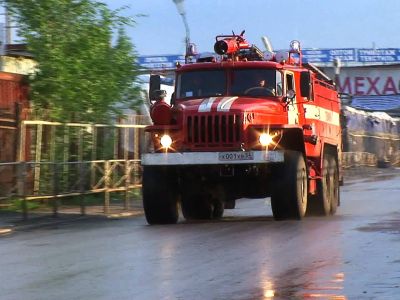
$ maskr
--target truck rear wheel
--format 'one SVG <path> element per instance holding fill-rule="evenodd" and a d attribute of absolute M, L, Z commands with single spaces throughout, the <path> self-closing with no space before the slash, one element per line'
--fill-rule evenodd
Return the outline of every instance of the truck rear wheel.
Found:
<path fill-rule="evenodd" d="M 199 181 L 191 181 L 196 183 L 194 184 L 190 184 L 191 179 L 187 182 L 183 181 L 182 191 L 181 206 L 183 215 L 186 219 L 191 220 L 205 219 L 203 220 L 217 219 L 222 217 L 224 212 L 223 197 L 223 192 L 221 186 L 210 186 L 210 184 L 198 182 Z"/>
<path fill-rule="evenodd" d="M 179 216 L 178 209 L 178 193 L 177 191 L 178 183 L 176 174 L 171 169 L 163 167 L 153 167 L 145 166 L 143 172 L 142 188 L 143 190 L 143 205 L 146 219 L 149 224 L 175 224 L 177 221 Z"/>
<path fill-rule="evenodd" d="M 227 209 L 234 209 L 236 205 L 236 200 L 238 197 L 237 198 L 236 185 L 235 187 L 234 183 L 226 183 L 224 187 L 224 208 Z"/>
<path fill-rule="evenodd" d="M 236 199 L 232 199 L 234 200 L 229 200 L 224 203 L 224 208 L 227 209 L 235 209 L 236 205 Z"/>
<path fill-rule="evenodd" d="M 198 194 L 196 195 L 192 195 L 190 196 L 186 195 L 182 197 L 182 202 L 181 204 L 183 216 L 188 220 L 198 220 L 202 219 L 204 220 L 217 219 L 223 217 L 224 207 L 221 201 L 214 201 L 208 197 L 210 195 Z"/>
<path fill-rule="evenodd" d="M 324 156 L 322 166 L 322 178 L 317 181 L 317 194 L 313 197 L 313 201 L 309 203 L 309 209 L 311 214 L 323 216 L 327 216 L 335 213 L 338 205 L 339 197 L 339 176 L 338 171 L 337 162 L 334 156 L 328 153 Z"/>
<path fill-rule="evenodd" d="M 331 187 L 332 191 L 331 198 L 332 196 L 331 205 L 331 212 L 330 212 L 333 216 L 336 212 L 339 204 L 339 174 L 338 165 L 336 159 L 332 156 L 329 162 L 331 175 L 330 173 L 331 181 Z"/>
<path fill-rule="evenodd" d="M 306 166 L 304 158 L 301 152 L 295 151 L 285 151 L 285 161 L 282 167 L 277 172 L 275 179 L 276 181 L 272 190 L 271 199 L 271 203 L 273 215 L 276 220 L 280 220 L 289 218 L 292 219 L 302 219 L 305 214 L 307 205 L 308 183 L 308 179 Z"/>
<path fill-rule="evenodd" d="M 206 203 L 204 203 L 202 199 L 198 197 L 188 197 L 183 194 L 182 199 L 181 206 L 183 215 L 186 220 L 209 219 L 213 218 L 212 217 L 212 207 Z"/>

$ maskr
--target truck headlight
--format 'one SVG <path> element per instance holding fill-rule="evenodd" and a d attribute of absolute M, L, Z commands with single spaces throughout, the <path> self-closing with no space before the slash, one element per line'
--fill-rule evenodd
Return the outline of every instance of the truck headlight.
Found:
<path fill-rule="evenodd" d="M 261 133 L 259 137 L 259 141 L 262 146 L 266 146 L 270 145 L 273 141 L 273 136 L 267 133 Z"/>
<path fill-rule="evenodd" d="M 172 138 L 168 135 L 166 134 L 162 136 L 160 141 L 162 146 L 167 149 L 172 145 Z"/>

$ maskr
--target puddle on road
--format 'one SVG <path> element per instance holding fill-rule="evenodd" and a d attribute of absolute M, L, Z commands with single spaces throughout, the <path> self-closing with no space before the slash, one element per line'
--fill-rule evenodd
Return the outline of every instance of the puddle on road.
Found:
<path fill-rule="evenodd" d="M 369 182 L 384 181 L 393 179 L 400 175 L 397 174 L 393 174 L 389 175 L 378 175 L 374 177 L 366 178 L 368 179 L 363 180 L 363 182 Z"/>
<path fill-rule="evenodd" d="M 365 232 L 376 232 L 385 233 L 396 234 L 400 234 L 400 213 L 396 213 L 397 217 L 393 218 L 395 219 L 384 220 L 380 222 L 375 223 L 371 223 L 366 226 L 361 227 L 357 228 L 358 231 Z"/>
<path fill-rule="evenodd" d="M 270 298 L 266 297 L 264 299 L 327 299 L 344 300 L 348 298 L 342 293 L 344 286 L 345 274 L 341 272 L 325 277 L 326 281 L 322 280 L 324 276 L 320 277 L 320 274 L 314 270 L 309 272 L 300 269 L 298 270 L 292 270 L 291 276 L 294 280 L 292 283 L 287 277 L 276 284 L 276 289 L 274 292 L 274 297 Z M 301 283 L 296 283 L 300 278 L 305 278 L 305 281 Z M 289 274 L 285 275 L 289 277 Z"/>
<path fill-rule="evenodd" d="M 317 261 L 313 263 L 313 268 L 293 268 L 288 270 L 276 277 L 270 279 L 266 278 L 261 282 L 261 287 L 248 293 L 245 298 L 237 297 L 232 299 L 261 299 L 265 300 L 308 299 L 314 299 L 345 300 L 348 298 L 343 294 L 345 278 L 345 274 L 341 272 L 330 274 L 324 271 L 324 268 L 330 266 L 325 262 Z"/>
<path fill-rule="evenodd" d="M 384 170 L 378 169 L 372 169 L 364 171 L 350 170 L 345 171 L 345 176 L 344 180 L 345 186 L 353 185 L 359 183 L 364 183 L 382 181 L 390 180 L 400 176 L 400 169 L 388 169 Z"/>

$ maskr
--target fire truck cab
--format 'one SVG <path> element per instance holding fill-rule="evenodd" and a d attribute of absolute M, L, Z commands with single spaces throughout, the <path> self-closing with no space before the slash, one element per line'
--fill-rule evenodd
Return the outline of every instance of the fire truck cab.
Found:
<path fill-rule="evenodd" d="M 152 98 L 151 116 L 154 124 L 145 129 L 151 135 L 154 147 L 151 152 L 142 155 L 143 177 L 143 202 L 146 218 L 149 224 L 177 223 L 180 205 L 185 219 L 206 219 L 221 218 L 225 209 L 234 208 L 236 199 L 244 197 L 251 198 L 271 197 L 272 214 L 276 220 L 289 219 L 302 219 L 306 214 L 333 215 L 340 203 L 339 194 L 341 135 L 339 120 L 340 102 L 333 82 L 316 68 L 308 64 L 303 64 L 300 43 L 293 40 L 289 51 L 275 53 L 262 51 L 245 40 L 242 35 L 229 35 L 217 36 L 214 49 L 218 56 L 200 58 L 195 62 L 176 67 L 175 91 L 170 104 L 162 97 L 166 94 L 159 90 L 159 75 L 152 76 L 149 93 Z"/>

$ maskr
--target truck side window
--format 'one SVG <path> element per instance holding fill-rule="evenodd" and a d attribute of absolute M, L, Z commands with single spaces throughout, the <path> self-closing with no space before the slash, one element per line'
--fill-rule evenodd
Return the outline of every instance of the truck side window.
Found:
<path fill-rule="evenodd" d="M 291 74 L 286 74 L 286 87 L 287 87 L 286 91 L 290 90 L 294 90 L 294 86 L 293 75 Z"/>
<path fill-rule="evenodd" d="M 277 71 L 276 74 L 276 96 L 282 96 L 283 94 L 283 90 L 282 75 L 281 73 Z"/>

